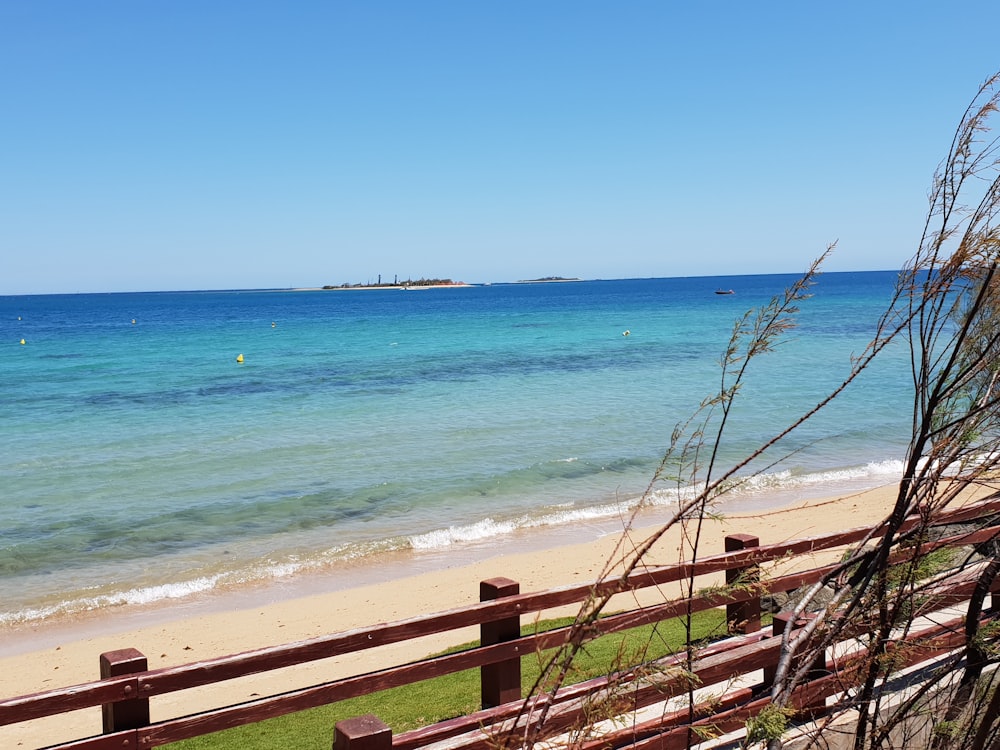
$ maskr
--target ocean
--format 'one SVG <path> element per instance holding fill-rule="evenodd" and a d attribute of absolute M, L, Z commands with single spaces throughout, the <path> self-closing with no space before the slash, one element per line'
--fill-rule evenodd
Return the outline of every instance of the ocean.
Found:
<path fill-rule="evenodd" d="M 782 292 L 794 274 L 491 285 L 428 289 L 176 292 L 0 297 L 0 627 L 14 627 L 95 610 L 173 602 L 320 573 L 336 584 L 394 559 L 443 561 L 449 555 L 497 553 L 545 530 L 569 539 L 611 532 L 644 491 L 675 429 L 719 386 L 719 363 L 736 317 Z M 788 457 L 720 502 L 722 513 L 859 490 L 897 480 L 910 431 L 912 400 L 907 348 L 901 342 L 787 444 Z M 720 452 L 724 463 L 739 458 L 822 398 L 848 372 L 851 355 L 863 351 L 893 290 L 895 271 L 822 274 L 787 341 L 752 367 Z M 650 513 L 668 514 L 676 499 L 674 486 L 656 485 Z"/>

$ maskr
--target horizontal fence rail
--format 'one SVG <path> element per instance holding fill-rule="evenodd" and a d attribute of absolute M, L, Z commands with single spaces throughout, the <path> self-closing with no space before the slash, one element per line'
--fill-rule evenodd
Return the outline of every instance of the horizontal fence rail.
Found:
<path fill-rule="evenodd" d="M 771 629 L 761 630 L 760 596 L 765 593 L 788 592 L 819 581 L 837 566 L 828 565 L 770 578 L 760 577 L 761 565 L 804 555 L 870 543 L 885 533 L 882 526 L 853 529 L 763 546 L 756 537 L 737 533 L 726 538 L 726 552 L 691 562 L 645 569 L 622 578 L 520 594 L 517 582 L 502 577 L 481 582 L 480 603 L 448 611 L 162 669 L 147 670 L 145 655 L 129 648 L 100 655 L 101 680 L 0 700 L 0 725 L 14 724 L 83 709 L 100 710 L 104 729 L 101 735 L 52 744 L 53 750 L 106 750 L 110 748 L 149 748 L 471 668 L 481 669 L 483 711 L 392 737 L 372 716 L 337 729 L 338 750 L 369 748 L 366 731 L 397 748 L 415 748 L 459 738 L 455 747 L 480 747 L 494 741 L 482 727 L 503 727 L 507 721 L 532 719 L 520 704 L 520 657 L 566 643 L 572 627 L 520 636 L 521 617 L 600 597 L 624 594 L 700 576 L 723 573 L 732 588 L 709 590 L 691 597 L 669 600 L 602 617 L 593 626 L 594 633 L 614 633 L 700 610 L 725 607 L 733 638 L 700 650 L 695 675 L 704 682 L 725 680 L 757 670 L 773 670 L 779 656 L 782 629 L 800 627 L 777 616 Z M 149 701 L 163 695 L 459 629 L 480 626 L 481 646 L 301 688 L 292 691 L 154 723 L 149 721 Z M 636 709 L 687 688 L 666 680 L 644 683 L 626 673 L 584 682 L 562 690 L 556 698 L 539 696 L 540 705 L 552 701 L 551 726 L 559 732 L 579 722 L 582 698 L 608 689 L 610 681 L 637 680 L 629 699 Z M 889 561 L 894 564 L 937 548 L 967 546 L 997 540 L 1000 524 L 949 535 L 897 550 Z M 964 524 L 1000 516 L 1000 497 L 941 514 L 935 526 Z M 723 699 L 710 719 L 718 726 L 745 714 L 752 707 L 743 689 Z M 943 606 L 969 600 L 975 584 L 962 579 L 932 591 L 927 598 Z M 660 720 L 658 734 L 665 747 L 691 728 L 676 718 Z M 800 703 L 814 705 L 830 695 L 819 676 Z M 642 747 L 654 730 L 631 727 L 633 747 Z M 925 633 L 928 639 L 939 638 L 945 650 L 956 647 L 946 631 Z M 903 536 L 920 527 L 921 518 L 909 518 L 897 533 Z M 668 672 L 678 663 L 671 656 L 660 665 Z"/>

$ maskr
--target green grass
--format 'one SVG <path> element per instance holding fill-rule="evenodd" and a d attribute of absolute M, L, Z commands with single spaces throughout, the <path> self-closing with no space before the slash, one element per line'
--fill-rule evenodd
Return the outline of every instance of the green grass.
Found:
<path fill-rule="evenodd" d="M 479 709 L 480 686 L 478 668 L 376 693 L 172 744 L 170 750 L 261 750 L 280 747 L 286 750 L 331 750 L 335 722 L 365 714 L 374 714 L 398 733 L 446 719 L 471 713 Z M 678 618 L 598 638 L 588 644 L 575 661 L 571 682 L 578 682 L 613 671 L 616 664 L 633 664 L 652 660 L 682 649 L 686 640 L 683 620 Z M 725 635 L 725 611 L 717 609 L 694 614 L 693 637 L 697 642 Z M 525 692 L 535 683 L 544 654 L 533 654 L 522 658 L 522 685 Z M 573 619 L 567 618 L 524 626 L 521 633 L 527 634 L 569 625 Z M 461 650 L 478 644 L 466 644 L 451 650 Z"/>

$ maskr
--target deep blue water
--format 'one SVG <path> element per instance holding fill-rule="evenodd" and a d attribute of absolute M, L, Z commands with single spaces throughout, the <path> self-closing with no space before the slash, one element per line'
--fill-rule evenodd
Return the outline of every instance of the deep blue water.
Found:
<path fill-rule="evenodd" d="M 527 528 L 612 516 L 642 493 L 676 425 L 719 387 L 719 361 L 737 316 L 781 292 L 793 275 L 503 285 L 402 291 L 253 291 L 0 297 L 0 451 L 0 622 L 17 622 L 80 609 L 165 598 L 365 559 L 380 551 L 439 549 L 498 540 Z M 893 290 L 895 272 L 824 274 L 787 342 L 752 369 L 722 449 L 725 461 L 738 458 L 824 396 L 848 371 L 850 356 L 864 349 Z M 762 497 L 826 493 L 891 481 L 905 449 L 912 398 L 902 346 L 893 349 L 822 416 L 806 425 L 787 445 L 795 455 L 740 492 Z M 664 486 L 656 500 L 668 506 L 673 495 Z"/>

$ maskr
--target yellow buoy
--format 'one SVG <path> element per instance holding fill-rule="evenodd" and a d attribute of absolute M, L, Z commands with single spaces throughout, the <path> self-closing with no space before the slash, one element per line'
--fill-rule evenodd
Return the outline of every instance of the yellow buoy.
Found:
<path fill-rule="evenodd" d="M 236 358 L 237 363 L 243 363 L 244 361 L 244 357 L 242 353 L 240 353 Z"/>
<path fill-rule="evenodd" d="M 22 345 L 25 345 L 26 343 L 25 339 L 23 337 L 20 341 L 21 346 Z"/>

